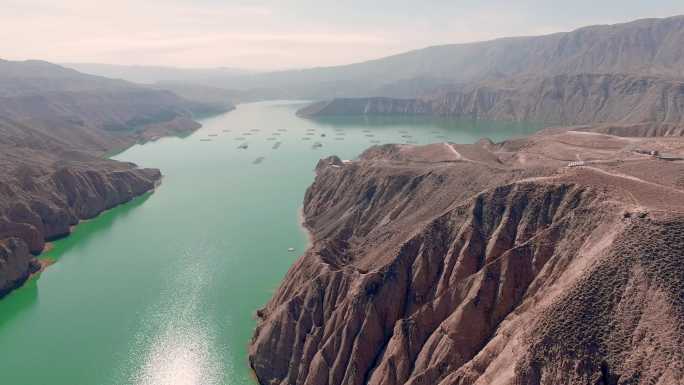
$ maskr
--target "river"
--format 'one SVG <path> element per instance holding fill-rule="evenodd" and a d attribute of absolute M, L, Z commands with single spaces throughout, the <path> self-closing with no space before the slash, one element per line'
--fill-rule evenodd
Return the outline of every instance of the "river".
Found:
<path fill-rule="evenodd" d="M 55 243 L 53 249 L 44 255 L 57 261 L 42 274 L 0 301 L 0 383 L 15 385 L 237 385 L 254 383 L 247 362 L 247 345 L 255 325 L 254 314 L 270 297 L 291 264 L 306 247 L 306 236 L 298 224 L 298 210 L 318 159 L 333 154 L 349 160 L 374 143 L 427 143 L 443 141 L 470 143 L 487 136 L 496 141 L 528 134 L 542 127 L 534 124 L 491 122 L 434 118 L 355 117 L 306 120 L 294 116 L 300 102 L 265 102 L 239 105 L 233 112 L 202 120 L 203 128 L 185 138 L 170 138 L 132 147 L 114 158 L 161 169 L 165 177 L 156 191 L 78 225 L 72 235 Z M 245 142 L 247 149 L 237 148 Z"/>

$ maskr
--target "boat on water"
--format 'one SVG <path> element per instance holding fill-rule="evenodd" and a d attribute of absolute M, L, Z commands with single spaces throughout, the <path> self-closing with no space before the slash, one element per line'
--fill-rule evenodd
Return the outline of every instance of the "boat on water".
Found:
<path fill-rule="evenodd" d="M 319 142 L 317 142 L 313 144 L 312 147 L 313 149 L 320 148 L 324 145 L 323 144 Z"/>
<path fill-rule="evenodd" d="M 241 144 L 239 147 L 238 145 L 238 149 L 246 149 L 248 148 L 248 144 L 246 143 Z"/>
<path fill-rule="evenodd" d="M 211 142 L 212 140 L 207 138 L 203 138 L 201 139 L 200 140 L 200 141 L 205 142 Z"/>
<path fill-rule="evenodd" d="M 295 248 L 290 247 L 289 249 L 288 247 L 288 252 L 294 252 L 295 250 Z"/>
<path fill-rule="evenodd" d="M 256 158 L 253 162 L 254 165 L 262 163 L 265 158 L 265 157 L 261 156 L 263 157 L 260 157 Z"/>
<path fill-rule="evenodd" d="M 207 136 L 212 137 L 216 137 L 219 135 L 217 134 L 210 134 Z"/>

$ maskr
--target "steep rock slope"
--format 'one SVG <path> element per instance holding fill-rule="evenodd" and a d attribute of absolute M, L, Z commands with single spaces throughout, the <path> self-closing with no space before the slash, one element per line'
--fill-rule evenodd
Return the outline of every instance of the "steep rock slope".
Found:
<path fill-rule="evenodd" d="M 681 294 L 684 289 L 682 229 L 684 225 L 684 190 L 677 178 L 684 170 L 684 163 L 660 161 L 634 152 L 636 146 L 684 153 L 681 139 L 624 139 L 598 134 L 567 132 L 496 144 L 484 141 L 476 145 L 387 146 L 371 148 L 357 161 L 345 164 L 334 158 L 322 160 L 315 181 L 307 192 L 304 204 L 305 223 L 312 233 L 313 245 L 292 268 L 269 304 L 258 312 L 259 322 L 250 350 L 250 361 L 261 384 L 616 384 L 649 383 L 674 384 L 684 374 L 681 326 L 684 319 Z M 563 167 L 581 151 L 588 163 L 582 168 Z"/>
<path fill-rule="evenodd" d="M 488 84 L 464 87 L 455 90 L 445 91 L 418 99 L 364 98 L 356 99 L 341 99 L 313 104 L 299 111 L 299 115 L 311 117 L 333 115 L 439 115 L 498 120 L 533 121 L 569 125 L 609 122 L 614 124 L 663 123 L 684 127 L 684 82 L 676 80 L 617 74 L 604 75 L 581 74 L 577 75 L 560 75 L 549 78 L 521 78 Z"/>

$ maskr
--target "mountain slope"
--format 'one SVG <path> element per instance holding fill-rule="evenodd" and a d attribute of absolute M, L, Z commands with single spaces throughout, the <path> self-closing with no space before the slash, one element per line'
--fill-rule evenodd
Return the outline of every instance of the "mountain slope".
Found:
<path fill-rule="evenodd" d="M 229 85 L 234 87 L 251 88 L 259 87 L 290 88 L 304 97 L 321 98 L 352 96 L 395 96 L 386 88 L 393 84 L 413 79 L 421 79 L 427 85 L 423 91 L 430 90 L 434 84 L 458 84 L 500 79 L 519 76 L 552 76 L 561 74 L 600 73 L 619 73 L 655 76 L 684 77 L 684 53 L 680 45 L 684 38 L 684 15 L 665 19 L 646 19 L 618 25 L 585 27 L 571 32 L 535 37 L 508 38 L 478 43 L 437 46 L 372 61 L 344 66 L 285 72 L 250 76 Z M 417 93 L 421 87 L 414 87 Z"/>
<path fill-rule="evenodd" d="M 49 63 L 36 61 L 18 62 L 0 61 L 0 116 L 6 124 L 19 125 L 41 133 L 71 147 L 103 152 L 116 148 L 125 147 L 139 140 L 174 132 L 189 132 L 199 127 L 192 119 L 193 111 L 205 112 L 208 108 L 215 112 L 229 110 L 232 106 L 217 107 L 184 99 L 168 91 L 149 88 L 122 81 L 87 75 Z"/>
<path fill-rule="evenodd" d="M 320 161 L 316 179 L 306 194 L 304 205 L 305 222 L 314 237 L 312 247 L 295 263 L 267 306 L 258 312 L 259 322 L 250 350 L 250 361 L 261 384 L 460 384 L 622 384 L 645 383 L 676 384 L 684 372 L 684 343 L 680 326 L 684 324 L 682 252 L 684 224 L 684 163 L 662 161 L 632 152 L 636 147 L 683 152 L 681 139 L 627 139 L 571 131 L 496 144 L 485 141 L 475 145 L 438 144 L 420 147 L 390 145 L 371 148 L 356 161 L 344 164 L 334 157 Z M 588 163 L 583 168 L 564 167 L 580 153 Z"/>
<path fill-rule="evenodd" d="M 250 90 L 250 100 L 260 97 L 271 98 L 328 99 L 338 97 L 361 97 L 378 96 L 412 98 L 445 85 L 454 85 L 523 76 L 550 77 L 561 74 L 610 74 L 617 73 L 684 78 L 684 54 L 681 43 L 684 39 L 684 15 L 662 19 L 644 19 L 622 24 L 585 27 L 574 31 L 541 36 L 507 38 L 475 43 L 435 46 L 369 61 L 347 65 L 275 72 L 242 74 L 227 70 L 157 71 L 161 76 L 154 80 L 181 82 L 237 90 Z M 140 79 L 135 71 L 117 70 L 104 66 L 77 65 L 73 68 L 105 76 L 116 73 L 130 80 Z"/>

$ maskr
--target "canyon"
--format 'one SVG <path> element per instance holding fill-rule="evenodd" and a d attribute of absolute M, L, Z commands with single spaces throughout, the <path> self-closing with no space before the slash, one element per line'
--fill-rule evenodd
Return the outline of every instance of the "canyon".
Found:
<path fill-rule="evenodd" d="M 225 240 L 227 232 L 244 238 L 232 245 L 206 242 L 207 232 L 172 247 L 177 276 L 138 277 L 139 288 L 156 287 L 144 302 L 130 294 L 128 304 L 160 306 L 150 319 L 165 321 L 136 356 L 148 366 L 124 364 L 136 380 L 166 372 L 179 355 L 186 367 L 203 369 L 215 384 L 239 359 L 223 364 L 218 357 L 247 354 L 250 366 L 260 384 L 277 385 L 475 385 L 579 385 L 678 384 L 684 374 L 684 97 L 684 16 L 582 28 L 565 33 L 432 47 L 366 62 L 334 67 L 262 73 L 222 70 L 168 70 L 73 64 L 88 71 L 114 73 L 155 83 L 142 85 L 90 75 L 42 61 L 0 62 L 0 273 L 0 297 L 10 293 L 50 262 L 38 258 L 49 242 L 69 235 L 76 224 L 153 190 L 162 180 L 162 171 L 106 158 L 108 154 L 165 136 L 188 136 L 200 127 L 195 118 L 233 110 L 233 102 L 283 98 L 319 100 L 292 113 L 291 105 L 249 105 L 236 120 L 215 120 L 203 139 L 182 143 L 193 157 L 186 162 L 172 162 L 165 152 L 181 153 L 179 141 L 149 156 L 173 167 L 179 178 L 175 188 L 210 205 L 192 208 L 180 198 L 171 207 L 182 225 L 212 232 L 211 239 Z M 247 243 L 262 236 L 258 215 L 235 216 L 222 234 L 226 212 L 248 207 L 255 212 L 283 199 L 306 179 L 303 151 L 320 151 L 322 144 L 343 154 L 321 158 L 315 169 L 315 179 L 305 193 L 301 214 L 311 242 L 257 314 L 256 328 L 246 353 L 242 337 L 253 325 L 233 313 L 233 305 L 244 314 L 257 306 L 230 297 L 270 296 L 269 284 L 279 272 L 270 272 L 253 281 L 263 266 L 225 258 L 225 250 L 257 260 L 255 250 L 267 250 L 269 266 L 290 263 L 275 249 L 256 249 Z M 464 119 L 475 122 L 488 120 L 543 124 L 546 128 L 526 138 L 458 144 L 448 137 L 457 130 L 414 127 L 380 138 L 387 125 L 362 125 L 343 120 L 401 116 Z M 254 157 L 247 150 L 270 151 L 278 166 L 253 169 L 270 157 Z M 146 250 L 151 271 L 168 262 L 160 252 Z M 213 355 L 212 335 L 230 332 L 238 330 Z M 289 129 L 299 143 L 275 154 Z M 290 233 L 273 248 L 293 251 Z M 387 141 L 407 143 L 372 145 L 355 159 L 348 151 Z M 213 272 L 237 272 L 236 278 L 211 280 Z M 285 229 L 287 210 L 268 221 Z M 258 175 L 269 185 L 234 183 Z M 203 326 L 217 320 L 225 321 L 220 332 Z M 149 244 L 170 246 L 167 233 Z M 155 300 L 164 289 L 173 307 Z M 101 291 L 111 295 L 120 281 Z M 140 341 L 120 331 L 133 346 Z M 440 143 L 414 145 L 413 139 Z M 130 266 L 141 265 L 131 253 Z M 256 293 L 241 292 L 252 284 Z"/>

